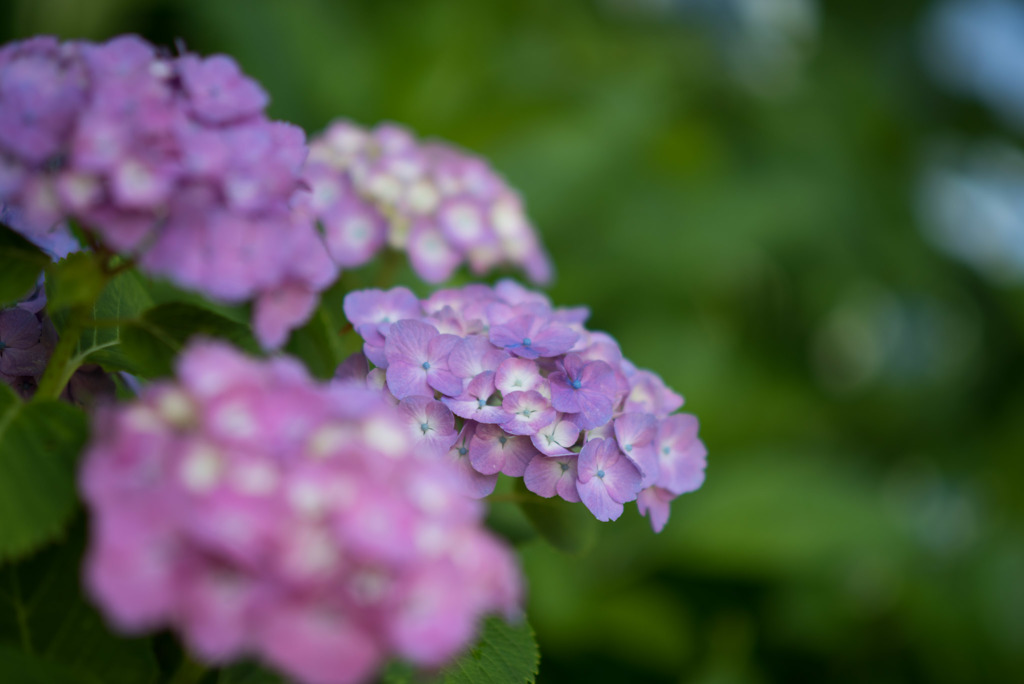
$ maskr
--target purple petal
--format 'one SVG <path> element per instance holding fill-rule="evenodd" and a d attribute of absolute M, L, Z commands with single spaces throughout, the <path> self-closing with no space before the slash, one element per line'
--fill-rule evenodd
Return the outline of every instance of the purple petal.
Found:
<path fill-rule="evenodd" d="M 511 438 L 496 426 L 481 425 L 477 430 L 470 443 L 469 457 L 473 467 L 479 472 L 488 475 L 495 474 L 501 471 L 505 464 L 506 455 L 502 446 Z"/>
<path fill-rule="evenodd" d="M 535 434 L 531 436 L 531 441 L 537 449 L 547 456 L 558 456 L 570 453 L 569 448 L 575 444 L 578 439 L 580 430 L 574 423 L 558 414 L 554 421 L 541 429 Z"/>
<path fill-rule="evenodd" d="M 425 373 L 429 386 L 445 395 L 452 397 L 461 395 L 463 391 L 463 381 L 448 371 L 443 369 L 433 367 Z"/>
<path fill-rule="evenodd" d="M 552 421 L 556 414 L 546 399 L 540 393 L 533 391 L 526 392 L 513 392 L 504 396 L 502 402 L 502 408 L 512 416 L 507 422 L 502 424 L 503 430 L 516 435 L 532 435 Z"/>
<path fill-rule="evenodd" d="M 627 445 L 640 446 L 648 444 L 654 439 L 657 431 L 658 423 L 653 415 L 646 413 L 627 413 L 615 419 L 614 424 L 614 433 L 621 448 Z"/>
<path fill-rule="evenodd" d="M 41 335 L 41 325 L 35 315 L 26 310 L 19 308 L 13 308 L 0 311 L 0 349 L 6 348 L 27 349 L 38 343 Z"/>
<path fill-rule="evenodd" d="M 579 413 L 581 409 L 579 399 L 579 391 L 570 385 L 571 381 L 565 372 L 553 372 L 548 377 L 552 406 L 557 410 L 564 413 Z"/>
<path fill-rule="evenodd" d="M 511 357 L 503 361 L 497 368 L 495 372 L 495 387 L 504 394 L 515 392 L 534 390 L 541 386 L 544 380 L 536 363 L 527 359 Z"/>
<path fill-rule="evenodd" d="M 440 334 L 432 325 L 415 320 L 402 320 L 391 325 L 385 342 L 385 354 L 390 364 L 397 360 L 402 360 L 416 365 L 420 365 L 429 360 L 428 348 L 431 341 Z"/>
<path fill-rule="evenodd" d="M 489 339 L 495 345 L 524 358 L 537 358 L 540 354 L 532 345 L 532 336 L 539 325 L 537 317 L 526 315 L 528 316 L 519 316 L 499 325 L 492 325 L 489 332 Z"/>
<path fill-rule="evenodd" d="M 624 509 L 623 504 L 613 500 L 601 479 L 595 477 L 586 483 L 577 481 L 577 490 L 581 500 L 599 521 L 613 521 L 620 517 Z"/>
<path fill-rule="evenodd" d="M 485 497 L 494 491 L 497 480 L 497 473 L 485 475 L 473 468 L 468 456 L 469 452 L 469 445 L 477 425 L 472 421 L 467 421 L 458 437 L 457 441 L 448 452 L 448 456 L 454 467 L 457 479 L 464 494 L 469 497 L 479 499 Z"/>
<path fill-rule="evenodd" d="M 494 371 L 504 359 L 508 358 L 508 354 L 502 350 L 496 348 L 484 337 L 475 336 L 462 339 L 451 351 L 448 358 L 449 370 L 459 377 L 465 378 L 474 377 L 485 371 Z"/>
<path fill-rule="evenodd" d="M 614 405 L 612 398 L 601 393 L 581 390 L 576 392 L 579 409 L 575 421 L 582 429 L 592 429 L 607 423 L 612 417 Z"/>
<path fill-rule="evenodd" d="M 641 471 L 625 457 L 617 453 L 614 460 L 604 465 L 604 474 L 603 481 L 610 497 L 620 503 L 635 500 L 640 490 L 642 479 Z"/>
<path fill-rule="evenodd" d="M 549 322 L 536 336 L 533 343 L 541 356 L 557 356 L 570 350 L 579 338 L 579 334 L 566 326 Z"/>
<path fill-rule="evenodd" d="M 521 477 L 531 459 L 538 453 L 527 438 L 507 434 L 500 427 L 492 425 L 479 425 L 471 442 L 469 455 L 474 468 L 485 474 L 500 472 L 515 477 Z"/>
<path fill-rule="evenodd" d="M 487 424 L 500 424 L 509 420 L 510 416 L 499 406 L 485 405 L 481 407 L 478 399 L 457 399 L 442 397 L 441 401 L 457 416 Z"/>
<path fill-rule="evenodd" d="M 362 353 L 357 352 L 346 358 L 337 368 L 334 375 L 334 379 L 343 382 L 354 382 L 361 385 L 365 385 L 368 372 L 369 372 L 367 357 Z"/>
<path fill-rule="evenodd" d="M 41 374 L 45 369 L 49 359 L 49 350 L 42 344 L 37 344 L 28 349 L 8 348 L 0 351 L 0 373 L 12 376 L 36 376 Z"/>
<path fill-rule="evenodd" d="M 388 291 L 374 290 L 351 291 L 344 299 L 343 308 L 346 317 L 355 327 L 367 323 L 391 322 L 419 317 L 422 313 L 418 297 L 405 287 L 397 287 Z"/>
<path fill-rule="evenodd" d="M 541 455 L 536 455 L 528 464 L 523 476 L 525 486 L 531 491 L 545 498 L 551 498 L 557 494 L 568 501 L 576 502 L 580 501 L 576 486 L 576 456 L 571 456 L 551 458 Z"/>
<path fill-rule="evenodd" d="M 578 465 L 580 484 L 590 487 L 596 479 L 612 499 L 621 504 L 636 498 L 640 488 L 641 475 L 639 470 L 622 455 L 613 439 L 595 439 L 586 443 L 580 453 Z M 579 489 L 582 497 L 584 489 Z"/>
<path fill-rule="evenodd" d="M 673 497 L 672 493 L 659 487 L 648 487 L 640 492 L 637 499 L 637 505 L 640 513 L 649 517 L 654 533 L 660 533 L 663 529 L 668 520 L 670 512 L 670 502 Z"/>
<path fill-rule="evenodd" d="M 420 365 L 411 363 L 404 360 L 391 361 L 386 370 L 386 376 L 388 388 L 395 397 L 401 400 L 413 396 L 419 396 L 433 398 L 433 391 L 428 383 L 428 374 Z"/>
<path fill-rule="evenodd" d="M 455 345 L 459 343 L 462 338 L 451 334 L 440 334 L 430 340 L 427 347 L 429 359 L 432 364 L 437 363 L 444 362 L 447 367 L 448 358 Z"/>
<path fill-rule="evenodd" d="M 506 455 L 505 464 L 501 472 L 509 477 L 522 477 L 528 465 L 539 453 L 533 446 L 528 438 L 521 436 L 514 436 L 509 438 L 504 448 Z"/>
<path fill-rule="evenodd" d="M 426 222 L 417 222 L 410 233 L 407 249 L 412 266 L 418 275 L 429 283 L 441 283 L 450 277 L 461 260 L 460 253 L 450 246 L 441 232 L 431 224 Z"/>

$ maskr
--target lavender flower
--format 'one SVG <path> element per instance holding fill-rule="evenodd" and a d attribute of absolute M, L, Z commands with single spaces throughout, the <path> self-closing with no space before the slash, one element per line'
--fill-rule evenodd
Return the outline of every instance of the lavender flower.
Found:
<path fill-rule="evenodd" d="M 520 316 L 491 328 L 489 338 L 492 343 L 520 357 L 528 359 L 558 356 L 570 350 L 577 341 L 579 336 L 567 326 L 539 316 L 528 315 Z"/>
<path fill-rule="evenodd" d="M 406 426 L 406 431 L 411 437 L 412 441 L 427 453 L 438 455 L 446 453 L 457 439 L 453 416 L 450 410 L 441 402 L 422 396 L 411 396 L 401 400 L 398 405 L 400 414 Z"/>
<path fill-rule="evenodd" d="M 580 502 L 581 498 L 577 488 L 578 472 L 578 457 L 575 453 L 563 456 L 549 457 L 539 454 L 531 460 L 524 473 L 524 482 L 529 490 L 545 498 L 550 498 L 556 495 L 569 502 Z"/>
<path fill-rule="evenodd" d="M 552 405 L 558 410 L 575 416 L 574 420 L 582 429 L 591 429 L 607 423 L 612 416 L 616 399 L 616 392 L 613 369 L 603 361 L 584 363 L 580 356 L 575 354 L 568 354 L 563 361 L 561 371 L 552 373 L 550 377 Z"/>
<path fill-rule="evenodd" d="M 387 371 L 387 383 L 393 394 L 400 399 L 415 395 L 432 397 L 434 389 L 449 396 L 462 394 L 463 382 L 449 371 L 447 360 L 452 349 L 459 339 L 453 335 L 440 334 L 434 326 L 414 320 L 404 320 L 391 326 L 385 345 L 385 356 L 388 362 Z"/>
<path fill-rule="evenodd" d="M 577 490 L 582 501 L 598 520 L 607 521 L 616 519 L 623 513 L 623 504 L 636 499 L 640 489 L 641 473 L 621 452 L 614 440 L 604 439 L 595 439 L 586 443 L 579 454 Z"/>
<path fill-rule="evenodd" d="M 656 374 L 634 368 L 610 336 L 585 329 L 586 309 L 555 309 L 545 297 L 506 279 L 493 288 L 480 285 L 438 291 L 420 303 L 407 289 L 354 291 L 345 298 L 344 311 L 363 338 L 365 355 L 377 366 L 366 375 L 366 383 L 404 405 L 410 434 L 426 442 L 426 450 L 436 455 L 446 452 L 470 496 L 482 496 L 492 490 L 497 473 L 523 478 L 528 489 L 542 496 L 582 502 L 601 520 L 619 517 L 623 504 L 643 494 L 641 510 L 652 515 L 652 526 L 659 530 L 667 518 L 667 500 L 701 485 L 707 453 L 697 436 L 693 416 L 668 415 L 682 404 L 682 397 L 667 388 Z M 408 154 L 410 142 L 395 131 L 389 142 Z"/>
<path fill-rule="evenodd" d="M 312 192 L 302 200 L 303 209 L 321 223 L 332 258 L 341 266 L 357 266 L 365 263 L 385 245 L 407 251 L 415 272 L 432 284 L 448 279 L 459 265 L 467 261 L 472 272 L 482 274 L 503 264 L 523 268 L 533 282 L 544 283 L 551 279 L 551 265 L 514 191 L 480 159 L 441 142 L 419 143 L 407 129 L 388 123 L 368 131 L 348 121 L 337 120 L 311 142 L 311 155 L 303 173 Z"/>
<path fill-rule="evenodd" d="M 339 275 L 309 217 L 290 208 L 304 190 L 299 176 L 307 153 L 304 133 L 295 126 L 267 120 L 262 112 L 269 99 L 258 84 L 244 75 L 230 57 L 166 56 L 137 36 L 121 36 L 103 44 L 36 38 L 0 47 L 0 203 L 12 206 L 22 218 L 14 228 L 36 242 L 46 242 L 65 218 L 74 218 L 96 241 L 134 258 L 141 269 L 225 302 L 255 301 L 255 331 L 266 347 L 280 346 L 291 329 L 309 317 L 321 292 Z"/>

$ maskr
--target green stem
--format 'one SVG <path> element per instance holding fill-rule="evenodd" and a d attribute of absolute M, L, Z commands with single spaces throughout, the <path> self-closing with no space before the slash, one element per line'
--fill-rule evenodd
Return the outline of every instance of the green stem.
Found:
<path fill-rule="evenodd" d="M 96 297 L 91 301 L 82 302 L 72 307 L 68 312 L 67 324 L 62 331 L 32 400 L 57 399 L 83 360 L 75 355 L 81 336 L 92 315 L 96 301 L 109 282 L 116 276 L 133 265 L 131 259 L 115 263 L 113 254 L 103 249 L 95 248 L 94 257 L 99 263 L 103 280 L 100 287 L 96 289 Z"/>
<path fill-rule="evenodd" d="M 185 653 L 177 669 L 168 684 L 198 684 L 203 678 L 207 671 L 207 667 L 193 659 L 186 653 Z"/>
<path fill-rule="evenodd" d="M 34 396 L 32 401 L 58 398 L 78 365 L 74 360 L 74 353 L 77 348 L 81 335 L 84 329 L 84 324 L 89 314 L 91 307 L 81 306 L 72 307 L 69 313 L 68 322 L 61 334 Z"/>

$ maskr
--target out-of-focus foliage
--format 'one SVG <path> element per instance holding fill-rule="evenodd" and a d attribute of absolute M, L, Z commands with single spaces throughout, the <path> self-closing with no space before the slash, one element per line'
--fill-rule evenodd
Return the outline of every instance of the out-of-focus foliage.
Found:
<path fill-rule="evenodd" d="M 593 327 L 614 333 L 629 358 L 662 374 L 701 419 L 710 464 L 705 488 L 676 501 L 667 529 L 656 538 L 634 511 L 601 530 L 590 550 L 570 556 L 535 538 L 520 546 L 531 582 L 528 612 L 542 648 L 539 682 L 1013 681 L 1024 668 L 1024 288 L 976 254 L 1011 253 L 1022 242 L 1019 198 L 1002 202 L 982 185 L 995 171 L 964 183 L 979 149 L 1021 150 L 1024 137 L 967 90 L 947 90 L 926 45 L 938 2 L 853 3 L 788 0 L 564 0 L 317 1 L 313 0 L 19 0 L 0 4 L 0 40 L 43 32 L 97 39 L 132 30 L 167 46 L 180 39 L 198 52 L 228 52 L 272 94 L 271 114 L 315 131 L 340 114 L 368 124 L 390 118 L 485 154 L 521 191 L 559 270 L 551 295 L 560 305 L 587 304 Z M 935 191 L 935 178 L 956 181 L 963 198 Z"/>

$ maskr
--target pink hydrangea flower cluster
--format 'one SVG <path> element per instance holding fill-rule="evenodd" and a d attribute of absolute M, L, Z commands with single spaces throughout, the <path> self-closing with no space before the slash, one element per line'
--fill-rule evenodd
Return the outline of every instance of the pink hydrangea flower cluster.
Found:
<path fill-rule="evenodd" d="M 364 340 L 364 355 L 375 367 L 370 371 L 363 361 L 366 383 L 380 389 L 398 403 L 409 434 L 434 456 L 448 456 L 460 474 L 466 494 L 481 498 L 493 491 L 499 473 L 524 479 L 526 487 L 541 496 L 582 503 L 601 521 L 618 519 L 625 503 L 636 500 L 641 513 L 648 514 L 654 529 L 660 532 L 668 518 L 670 500 L 703 484 L 707 450 L 697 436 L 698 422 L 694 415 L 673 413 L 684 403 L 682 397 L 666 387 L 658 375 L 637 368 L 624 358 L 617 342 L 606 334 L 585 329 L 586 309 L 554 309 L 547 298 L 506 279 L 493 288 L 481 285 L 439 291 L 422 301 L 407 289 L 352 291 L 344 301 L 345 314 Z M 360 375 L 357 361 L 344 363 L 338 374 L 348 379 Z"/>
<path fill-rule="evenodd" d="M 510 551 L 482 528 L 482 505 L 463 496 L 446 465 L 417 455 L 393 408 L 368 389 L 315 384 L 297 361 L 285 357 L 260 362 L 219 343 L 197 342 L 188 347 L 179 360 L 177 380 L 150 384 L 134 402 L 104 409 L 97 415 L 93 442 L 86 456 L 80 482 L 91 511 L 92 542 L 86 563 L 87 587 L 113 622 L 129 632 L 165 625 L 178 629 L 194 655 L 215 662 L 253 654 L 300 681 L 315 684 L 341 684 L 368 680 L 387 657 L 396 656 L 424 666 L 438 666 L 471 640 L 480 614 L 495 610 L 515 615 L 520 597 L 520 574 Z"/>
<path fill-rule="evenodd" d="M 23 233 L 37 241 L 66 218 L 73 218 L 99 242 L 114 251 L 134 256 L 142 269 L 226 302 L 256 299 L 255 329 L 268 347 L 281 344 L 288 330 L 311 315 L 318 293 L 337 278 L 337 266 L 331 261 L 311 221 L 290 208 L 308 151 L 301 128 L 266 118 L 267 93 L 227 56 L 166 55 L 137 36 L 121 36 L 103 44 L 40 37 L 0 46 L 0 201 L 21 211 Z"/>
<path fill-rule="evenodd" d="M 368 131 L 349 121 L 339 120 L 332 123 L 321 136 L 313 139 L 305 177 L 313 192 L 306 198 L 306 209 L 321 223 L 329 252 L 342 267 L 364 264 L 386 246 L 407 251 L 413 268 L 426 282 L 437 283 L 447 280 L 461 263 L 468 262 L 473 273 L 482 274 L 502 265 L 523 268 L 531 280 L 542 285 L 551 279 L 551 264 L 525 214 L 520 197 L 482 159 L 442 142 L 418 142 L 408 130 L 393 124 L 384 124 Z"/>

